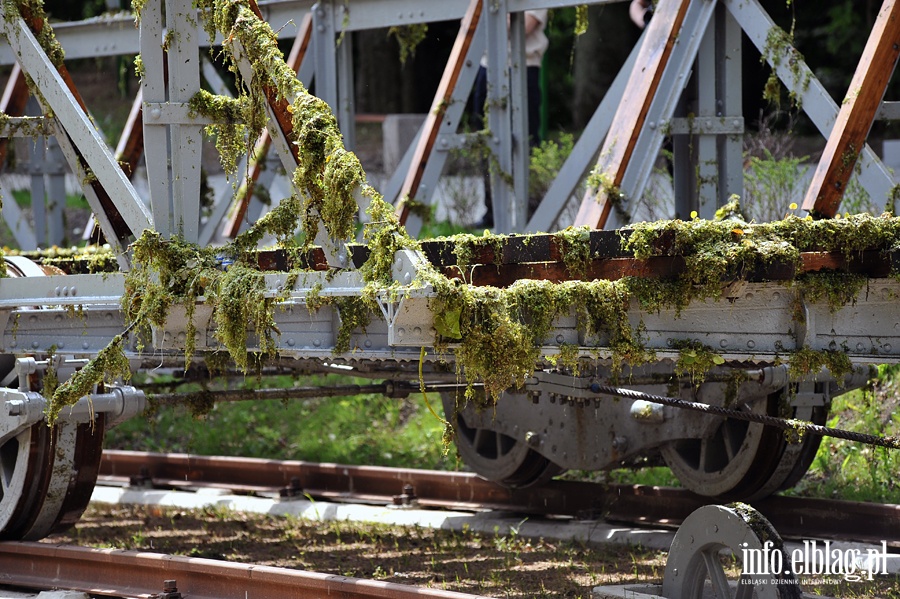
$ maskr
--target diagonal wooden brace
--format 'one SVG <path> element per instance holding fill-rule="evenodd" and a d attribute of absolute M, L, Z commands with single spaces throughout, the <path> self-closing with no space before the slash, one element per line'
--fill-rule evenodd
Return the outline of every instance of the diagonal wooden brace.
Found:
<path fill-rule="evenodd" d="M 900 4 L 895 0 L 885 0 L 879 13 L 836 121 L 805 197 L 802 207 L 816 216 L 830 218 L 838 213 L 844 192 L 854 170 L 900 55 Z"/>
<path fill-rule="evenodd" d="M 422 133 L 419 137 L 410 169 L 398 195 L 396 214 L 401 224 L 404 224 L 409 214 L 409 206 L 406 200 L 416 197 L 425 169 L 441 127 L 441 123 L 460 75 L 481 16 L 483 2 L 479 0 L 471 0 L 461 25 L 445 70 L 434 98 L 434 102 L 422 127 Z"/>
<path fill-rule="evenodd" d="M 599 175 L 603 184 L 586 192 L 573 225 L 603 228 L 606 222 L 617 192 L 620 188 L 653 99 L 659 88 L 660 81 L 671 56 L 673 47 L 681 29 L 691 0 L 660 0 L 653 18 L 649 24 L 633 70 L 626 86 L 622 99 L 604 143 L 594 173 Z"/>

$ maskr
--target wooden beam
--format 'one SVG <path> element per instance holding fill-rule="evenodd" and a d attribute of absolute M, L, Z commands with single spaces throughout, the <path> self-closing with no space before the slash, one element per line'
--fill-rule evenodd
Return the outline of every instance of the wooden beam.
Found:
<path fill-rule="evenodd" d="M 844 191 L 853 172 L 900 55 L 900 3 L 896 0 L 885 0 L 879 13 L 836 121 L 803 202 L 803 209 L 819 217 L 831 218 L 838 212 Z"/>
<path fill-rule="evenodd" d="M 597 228 L 604 228 L 615 196 L 621 185 L 636 143 L 645 123 L 647 115 L 679 34 L 691 0 L 660 0 L 650 22 L 633 70 L 600 153 L 600 157 L 594 172 L 599 173 L 604 183 L 598 187 L 593 187 L 586 192 L 575 220 L 574 226 L 586 225 Z"/>
<path fill-rule="evenodd" d="M 265 166 L 266 158 L 272 143 L 268 130 L 264 130 L 256 142 L 252 151 L 248 157 L 248 175 L 237 191 L 234 200 L 237 204 L 232 212 L 226 225 L 224 233 L 227 238 L 235 238 L 239 232 L 249 206 L 255 184 Z M 300 69 L 312 39 L 312 14 L 307 11 L 302 20 L 287 60 L 287 64 L 296 72 Z M 285 133 L 286 137 L 290 139 L 289 134 L 292 130 L 291 115 L 287 111 L 287 101 L 283 99 L 280 103 L 272 104 L 273 110 L 278 117 L 279 125 Z M 291 144 L 292 151 L 296 154 L 299 148 L 295 144 Z M 267 98 L 272 102 L 271 98 L 267 91 Z"/>
<path fill-rule="evenodd" d="M 433 104 L 423 125 L 423 129 L 414 153 L 411 165 L 397 198 L 396 215 L 401 223 L 405 223 L 409 213 L 409 207 L 405 199 L 415 197 L 419 187 L 429 158 L 440 129 L 443 118 L 462 70 L 480 18 L 482 9 L 482 0 L 471 0 L 462 22 L 443 75 L 435 95 Z"/>
<path fill-rule="evenodd" d="M 142 117 L 143 90 L 139 88 L 115 151 L 116 159 L 125 171 L 127 176 L 131 178 L 144 150 L 144 143 Z"/>

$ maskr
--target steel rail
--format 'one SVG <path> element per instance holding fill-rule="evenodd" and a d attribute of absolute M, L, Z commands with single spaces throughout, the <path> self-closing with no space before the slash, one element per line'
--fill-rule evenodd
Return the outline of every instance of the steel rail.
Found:
<path fill-rule="evenodd" d="M 215 486 L 246 492 L 263 490 L 296 496 L 308 495 L 317 499 L 390 503 L 414 499 L 423 507 L 494 509 L 527 514 L 568 516 L 576 518 L 601 518 L 611 521 L 674 527 L 697 508 L 717 501 L 713 498 L 702 497 L 685 490 L 641 485 L 608 485 L 576 481 L 554 480 L 544 486 L 520 489 L 508 489 L 469 473 L 226 457 L 216 457 L 107 450 L 103 454 L 99 480 L 120 482 L 125 479 L 173 488 Z M 900 505 L 893 505 L 792 497 L 772 496 L 751 504 L 767 517 L 783 537 L 807 538 L 812 534 L 821 537 L 879 543 L 887 538 L 889 545 L 900 547 Z"/>
<path fill-rule="evenodd" d="M 42 589 L 58 587 L 98 595 L 130 597 L 141 596 L 173 596 L 160 592 L 177 586 L 177 595 L 198 599 L 244 599 L 248 597 L 290 597 L 296 599 L 319 599 L 326 596 L 337 596 L 346 599 L 471 599 L 477 596 L 450 591 L 281 568 L 124 550 L 88 548 L 25 542 L 0 542 L 0 584 Z"/>

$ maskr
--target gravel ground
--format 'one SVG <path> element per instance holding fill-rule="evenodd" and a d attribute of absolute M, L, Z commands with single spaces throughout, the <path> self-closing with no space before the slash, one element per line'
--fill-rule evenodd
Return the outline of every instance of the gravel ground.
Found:
<path fill-rule="evenodd" d="M 48 538 L 47 542 L 133 549 L 308 570 L 502 597 L 589 597 L 594 585 L 660 581 L 665 565 L 664 553 L 619 545 L 594 547 L 575 544 L 528 540 L 514 535 L 500 537 L 467 531 L 461 533 L 417 527 L 409 528 L 351 522 L 316 523 L 292 518 L 258 516 L 213 509 L 193 511 L 153 507 L 93 505 L 73 531 Z"/>
<path fill-rule="evenodd" d="M 217 509 L 190 511 L 156 507 L 93 505 L 72 531 L 48 538 L 46 542 L 140 550 L 300 569 L 501 597 L 545 597 L 588 598 L 594 586 L 616 584 L 659 583 L 665 570 L 665 552 L 618 545 L 589 546 L 576 543 L 526 539 L 515 535 L 496 536 L 467 531 L 459 532 L 347 522 L 316 523 L 293 518 L 258 516 Z M 805 591 L 827 596 L 900 599 L 900 586 L 895 578 L 868 583 L 831 584 Z"/>

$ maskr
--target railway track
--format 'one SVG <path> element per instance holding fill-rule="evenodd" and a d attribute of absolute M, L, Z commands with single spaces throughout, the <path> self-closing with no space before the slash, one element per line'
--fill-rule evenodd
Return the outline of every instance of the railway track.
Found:
<path fill-rule="evenodd" d="M 319 599 L 324 596 L 338 596 L 348 599 L 470 599 L 478 596 L 442 590 L 280 568 L 130 551 L 63 546 L 26 542 L 0 542 L 0 584 L 35 589 L 62 588 L 96 595 L 126 597 L 153 597 L 159 599 L 179 599 L 183 596 L 193 599 L 244 599 L 248 597 L 283 597 Z"/>
<path fill-rule="evenodd" d="M 632 485 L 606 485 L 576 481 L 554 480 L 543 486 L 511 490 L 469 473 L 225 457 L 214 457 L 122 451 L 105 451 L 100 466 L 99 484 L 140 484 L 166 488 L 217 487 L 240 493 L 278 494 L 284 496 L 309 496 L 317 499 L 387 504 L 415 502 L 424 507 L 467 509 L 494 509 L 528 514 L 594 518 L 647 525 L 678 527 L 694 510 L 712 501 L 682 489 Z M 777 496 L 752 503 L 785 538 L 808 538 L 811 533 L 820 538 L 879 543 L 886 538 L 890 547 L 900 547 L 900 506 L 857 502 Z"/>

